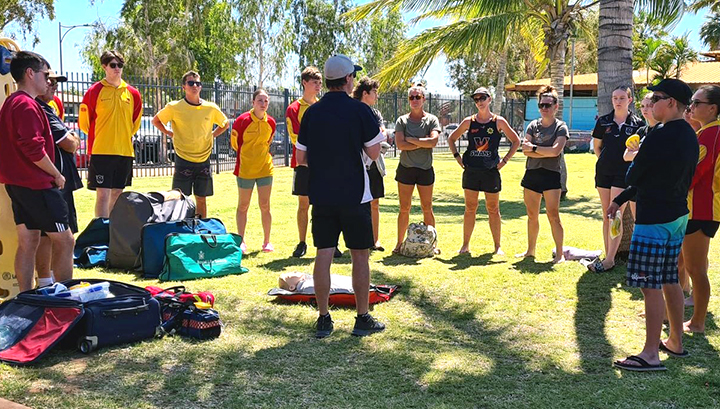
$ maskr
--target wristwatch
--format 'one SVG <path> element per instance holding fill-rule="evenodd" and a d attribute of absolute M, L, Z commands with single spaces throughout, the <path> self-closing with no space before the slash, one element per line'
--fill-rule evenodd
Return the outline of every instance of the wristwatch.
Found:
<path fill-rule="evenodd" d="M 536 152 L 538 147 L 537 145 L 533 145 L 532 150 L 532 152 Z"/>
<path fill-rule="evenodd" d="M 457 158 L 461 156 L 458 152 L 456 152 L 453 154 L 454 158 Z"/>

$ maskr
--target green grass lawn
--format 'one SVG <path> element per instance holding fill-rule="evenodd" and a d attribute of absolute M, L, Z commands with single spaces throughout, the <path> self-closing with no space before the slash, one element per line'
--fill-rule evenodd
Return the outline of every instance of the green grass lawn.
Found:
<path fill-rule="evenodd" d="M 359 339 L 349 335 L 355 318 L 353 309 L 332 310 L 336 330 L 329 339 L 314 340 L 312 326 L 317 314 L 312 306 L 277 303 L 265 295 L 283 271 L 311 272 L 314 252 L 299 260 L 289 257 L 297 241 L 295 198 L 290 195 L 291 169 L 277 168 L 272 199 L 274 254 L 259 253 L 262 237 L 257 204 L 251 206 L 247 238 L 250 253 L 243 262 L 251 271 L 245 275 L 185 282 L 189 290 L 212 290 L 225 327 L 219 339 L 202 343 L 176 337 L 102 349 L 87 356 L 73 351 L 53 351 L 36 366 L 19 368 L 0 364 L 0 396 L 36 408 L 91 408 L 394 407 L 487 408 L 554 407 L 718 407 L 720 398 L 720 332 L 713 316 L 720 311 L 719 243 L 714 239 L 710 252 L 710 278 L 713 290 L 706 334 L 686 335 L 685 342 L 691 358 L 665 360 L 668 372 L 657 374 L 629 374 L 610 367 L 613 360 L 640 351 L 644 340 L 644 320 L 637 315 L 644 310 L 641 292 L 624 286 L 624 265 L 604 274 L 592 274 L 575 261 L 552 267 L 550 263 L 553 245 L 547 220 L 543 214 L 536 261 L 513 258 L 526 247 L 526 219 L 520 184 L 525 162 L 519 154 L 503 170 L 502 211 L 504 256 L 492 256 L 492 242 L 482 202 L 470 255 L 457 256 L 462 240 L 463 195 L 460 169 L 450 154 L 436 155 L 435 212 L 442 254 L 432 259 L 415 260 L 389 254 L 396 240 L 397 188 L 393 178 L 397 160 L 389 158 L 385 200 L 381 200 L 381 241 L 389 251 L 371 254 L 372 282 L 402 285 L 401 291 L 392 301 L 375 306 L 373 314 L 387 324 L 386 332 Z M 593 183 L 595 158 L 589 154 L 567 155 L 570 199 L 562 203 L 561 213 L 567 245 L 594 250 L 602 247 L 600 204 Z M 220 218 L 234 232 L 237 189 L 233 174 L 223 173 L 215 178 L 216 195 L 208 200 L 210 216 Z M 159 284 L 132 274 L 94 270 L 76 270 L 76 276 L 121 280 L 141 286 Z M 75 195 L 82 226 L 92 218 L 93 195 L 84 189 Z M 171 184 L 169 177 L 135 179 L 134 191 L 166 190 Z M 332 273 L 350 275 L 350 257 L 346 250 L 343 258 L 333 264 Z M 411 222 L 422 218 L 416 195 Z"/>

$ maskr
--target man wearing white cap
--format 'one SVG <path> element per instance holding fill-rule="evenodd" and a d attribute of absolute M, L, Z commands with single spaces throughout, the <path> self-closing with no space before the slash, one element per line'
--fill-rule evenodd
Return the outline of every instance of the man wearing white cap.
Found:
<path fill-rule="evenodd" d="M 362 155 L 364 151 L 373 161 L 379 157 L 380 143 L 385 139 L 369 106 L 350 97 L 354 84 L 355 72 L 363 70 L 344 55 L 334 55 L 327 60 L 324 67 L 325 84 L 328 90 L 321 100 L 309 107 L 304 115 L 296 145 L 298 165 L 307 165 L 309 170 L 309 199 L 312 206 L 312 232 L 314 244 L 317 250 L 313 277 L 319 314 L 316 324 L 316 338 L 328 337 L 333 332 L 333 324 L 328 309 L 328 299 L 330 287 L 330 268 L 341 231 L 352 258 L 352 279 L 356 302 L 357 316 L 352 335 L 365 336 L 385 329 L 385 325 L 375 320 L 369 313 L 369 248 L 374 245 L 370 205 L 372 197 Z"/>

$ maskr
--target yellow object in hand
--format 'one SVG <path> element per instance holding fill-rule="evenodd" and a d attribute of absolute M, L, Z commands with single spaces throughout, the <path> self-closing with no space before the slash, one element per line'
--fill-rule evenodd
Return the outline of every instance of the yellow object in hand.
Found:
<path fill-rule="evenodd" d="M 612 239 L 613 239 L 617 238 L 620 234 L 621 225 L 622 221 L 622 214 L 619 209 L 615 215 L 615 216 L 612 220 L 610 228 L 610 234 Z"/>
<path fill-rule="evenodd" d="M 630 148 L 631 147 L 640 143 L 640 137 L 638 134 L 634 134 L 629 137 L 628 138 L 625 143 L 626 147 Z"/>

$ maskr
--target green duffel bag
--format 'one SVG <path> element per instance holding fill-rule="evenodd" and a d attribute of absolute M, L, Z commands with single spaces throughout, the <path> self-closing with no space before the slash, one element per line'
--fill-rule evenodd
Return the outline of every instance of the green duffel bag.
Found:
<path fill-rule="evenodd" d="M 216 277 L 234 274 L 242 274 L 248 272 L 247 268 L 241 266 L 242 254 L 241 247 L 242 237 L 236 234 L 207 234 L 173 233 L 166 236 L 165 245 L 165 263 L 163 271 L 159 277 L 160 281 L 176 281 L 203 278 Z"/>

